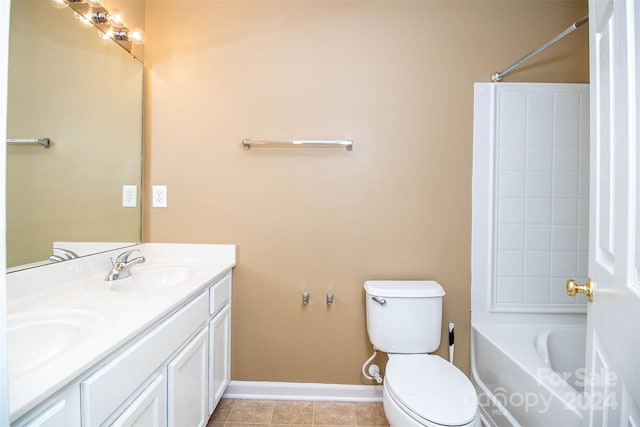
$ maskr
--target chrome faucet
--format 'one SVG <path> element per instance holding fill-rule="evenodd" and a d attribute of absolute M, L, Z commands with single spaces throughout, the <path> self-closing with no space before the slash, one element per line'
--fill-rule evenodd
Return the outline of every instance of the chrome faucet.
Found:
<path fill-rule="evenodd" d="M 53 254 L 49 256 L 48 260 L 51 262 L 59 262 L 64 261 L 67 259 L 55 254 Z"/>
<path fill-rule="evenodd" d="M 145 258 L 142 256 L 129 260 L 129 255 L 134 252 L 139 252 L 139 250 L 129 250 L 117 256 L 115 261 L 112 260 L 112 267 L 110 271 L 105 278 L 105 281 L 112 281 L 120 279 L 125 278 L 131 275 L 130 269 L 135 265 L 141 263 L 145 263 Z"/>
<path fill-rule="evenodd" d="M 64 248 L 58 247 L 54 247 L 53 252 L 61 252 L 63 255 L 64 259 L 72 259 L 79 258 L 79 255 L 75 252 Z"/>
<path fill-rule="evenodd" d="M 73 251 L 58 247 L 54 247 L 53 250 L 54 253 L 50 256 L 49 257 L 49 261 L 52 262 L 59 262 L 67 260 L 74 259 L 79 257 L 79 255 Z M 56 254 L 56 252 L 59 252 L 63 255 Z"/>

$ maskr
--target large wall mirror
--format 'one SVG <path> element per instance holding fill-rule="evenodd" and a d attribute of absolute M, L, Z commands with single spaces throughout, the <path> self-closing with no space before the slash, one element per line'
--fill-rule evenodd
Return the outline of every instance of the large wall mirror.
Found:
<path fill-rule="evenodd" d="M 75 21 L 73 9 L 55 9 L 46 0 L 11 0 L 7 133 L 9 139 L 50 138 L 51 146 L 7 143 L 7 266 L 11 269 L 41 265 L 51 259 L 55 261 L 54 244 L 60 245 L 87 242 L 102 242 L 96 245 L 87 243 L 73 246 L 71 250 L 82 255 L 104 248 L 107 242 L 116 247 L 141 241 L 141 217 L 140 200 L 142 157 L 142 91 L 143 65 L 128 52 L 111 40 L 101 40 L 96 29 L 83 27 Z M 136 207 L 123 207 L 123 185 L 136 185 L 138 190 Z"/>

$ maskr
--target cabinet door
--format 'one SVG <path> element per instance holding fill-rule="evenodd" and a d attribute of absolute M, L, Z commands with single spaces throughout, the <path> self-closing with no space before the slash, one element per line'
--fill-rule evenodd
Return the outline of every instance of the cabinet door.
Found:
<path fill-rule="evenodd" d="M 212 413 L 230 381 L 230 342 L 231 312 L 230 305 L 227 305 L 211 320 L 209 328 L 209 369 L 210 373 L 209 384 L 209 413 Z"/>
<path fill-rule="evenodd" d="M 166 414 L 166 383 L 165 376 L 161 374 L 157 376 L 118 418 L 113 422 L 112 427 L 147 427 L 151 426 L 158 427 L 166 427 L 167 423 Z"/>
<path fill-rule="evenodd" d="M 201 427 L 206 425 L 208 418 L 207 394 L 208 390 L 208 344 L 207 335 L 208 327 L 205 327 L 196 335 L 177 356 L 168 363 L 168 427 Z"/>

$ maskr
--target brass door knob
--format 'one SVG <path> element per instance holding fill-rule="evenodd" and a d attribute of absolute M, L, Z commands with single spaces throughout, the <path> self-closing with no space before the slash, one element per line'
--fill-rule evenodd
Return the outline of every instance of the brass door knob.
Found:
<path fill-rule="evenodd" d="M 587 298 L 589 302 L 593 302 L 593 293 L 591 287 L 592 282 L 591 278 L 588 278 L 586 283 L 583 285 L 578 284 L 572 279 L 567 280 L 566 287 L 567 294 L 570 296 L 574 296 L 578 293 L 584 294 Z"/>

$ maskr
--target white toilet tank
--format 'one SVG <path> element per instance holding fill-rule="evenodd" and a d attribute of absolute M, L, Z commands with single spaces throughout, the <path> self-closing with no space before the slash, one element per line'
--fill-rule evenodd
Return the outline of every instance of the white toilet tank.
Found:
<path fill-rule="evenodd" d="M 429 353 L 435 351 L 440 345 L 442 321 L 442 300 L 445 292 L 441 285 L 434 281 L 366 281 L 364 285 L 366 293 L 366 305 L 367 327 L 370 342 L 379 350 L 389 353 Z"/>

